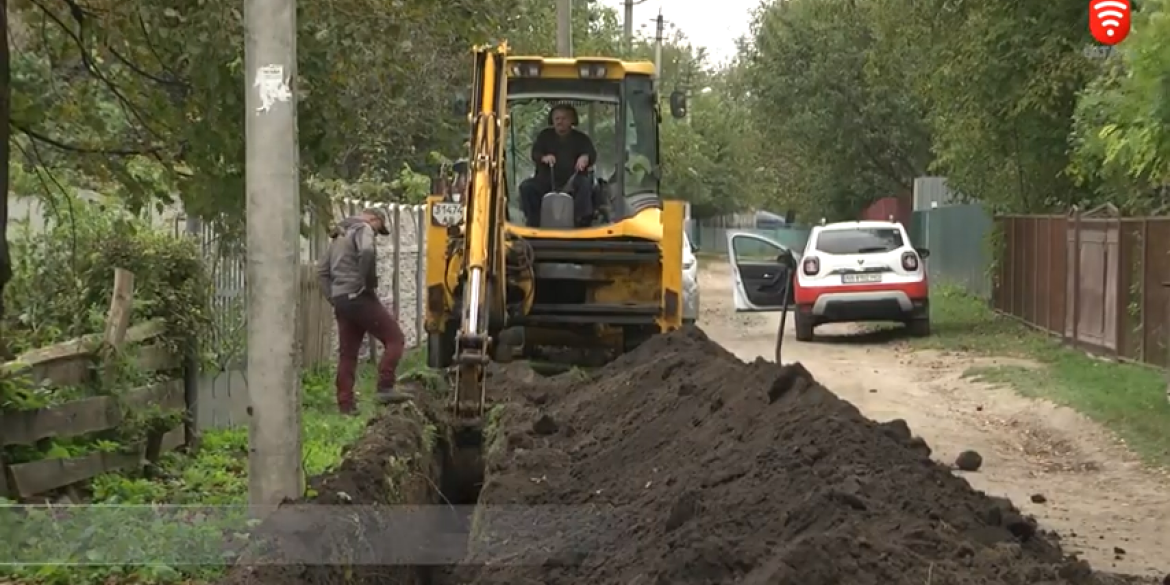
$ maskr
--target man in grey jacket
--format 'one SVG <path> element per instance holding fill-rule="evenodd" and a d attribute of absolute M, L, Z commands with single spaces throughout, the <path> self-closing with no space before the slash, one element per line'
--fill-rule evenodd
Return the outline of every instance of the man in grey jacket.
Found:
<path fill-rule="evenodd" d="M 384 353 L 378 368 L 377 397 L 383 403 L 402 402 L 410 398 L 396 389 L 397 366 L 404 352 L 404 336 L 396 319 L 382 304 L 377 295 L 378 284 L 376 259 L 375 234 L 389 235 L 383 210 L 368 208 L 358 215 L 344 220 L 330 234 L 332 239 L 318 266 L 318 274 L 321 291 L 334 307 L 339 339 L 339 353 L 336 382 L 336 397 L 339 408 L 344 414 L 356 413 L 356 404 L 353 392 L 360 346 L 366 335 L 371 334 L 384 345 Z"/>

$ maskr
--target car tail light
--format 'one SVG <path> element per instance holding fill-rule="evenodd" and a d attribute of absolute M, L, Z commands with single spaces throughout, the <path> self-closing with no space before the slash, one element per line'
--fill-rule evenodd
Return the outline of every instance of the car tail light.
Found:
<path fill-rule="evenodd" d="M 820 268 L 818 259 L 814 257 L 810 257 L 805 259 L 802 264 L 804 273 L 809 276 L 814 276 L 819 273 Z"/>
<path fill-rule="evenodd" d="M 902 267 L 908 271 L 917 271 L 919 267 L 919 259 L 916 253 L 907 251 L 902 255 L 901 259 Z"/>

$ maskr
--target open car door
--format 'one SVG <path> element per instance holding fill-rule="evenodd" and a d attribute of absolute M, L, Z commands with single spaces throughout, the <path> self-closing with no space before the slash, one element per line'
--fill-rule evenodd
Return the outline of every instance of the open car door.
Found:
<path fill-rule="evenodd" d="M 783 296 L 787 291 L 789 307 L 794 305 L 792 282 L 793 270 L 782 259 L 789 253 L 795 261 L 792 266 L 798 266 L 801 254 L 763 236 L 753 233 L 732 231 L 728 233 L 728 247 L 733 279 L 732 288 L 736 312 L 762 312 L 782 310 L 785 304 Z M 786 279 L 790 284 L 784 287 Z"/>

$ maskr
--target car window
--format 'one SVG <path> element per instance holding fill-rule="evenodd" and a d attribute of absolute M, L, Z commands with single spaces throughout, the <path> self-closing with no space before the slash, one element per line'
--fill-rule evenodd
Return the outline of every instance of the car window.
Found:
<path fill-rule="evenodd" d="M 735 260 L 740 261 L 774 261 L 780 252 L 780 249 L 773 245 L 756 238 L 744 237 L 733 237 L 734 255 Z"/>
<path fill-rule="evenodd" d="M 905 243 L 900 229 L 894 228 L 858 228 L 854 229 L 838 229 L 821 231 L 816 241 L 815 247 L 818 251 L 829 254 L 840 255 L 879 253 L 891 251 L 902 247 Z"/>

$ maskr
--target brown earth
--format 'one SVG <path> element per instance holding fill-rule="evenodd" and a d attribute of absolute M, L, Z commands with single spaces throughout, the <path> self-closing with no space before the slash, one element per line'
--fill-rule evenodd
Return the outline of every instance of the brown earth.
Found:
<path fill-rule="evenodd" d="M 803 363 L 831 392 L 855 405 L 865 416 L 880 422 L 902 419 L 932 446 L 934 460 L 950 464 L 965 450 L 976 450 L 984 461 L 978 472 L 956 472 L 978 490 L 1013 500 L 1026 514 L 1035 515 L 1043 526 L 1060 534 L 1063 550 L 1079 554 L 1099 569 L 1162 578 L 1170 569 L 1170 470 L 1150 465 L 1134 452 L 1123 439 L 1083 413 L 1006 384 L 992 384 L 970 374 L 977 370 L 1006 368 L 1039 372 L 1062 367 L 1019 358 L 957 351 L 920 350 L 908 342 L 901 327 L 876 331 L 868 324 L 830 324 L 818 328 L 815 342 L 796 341 L 792 318 L 787 319 L 783 361 Z M 715 341 L 744 361 L 772 357 L 779 320 L 778 313 L 735 312 L 732 291 L 734 277 L 728 263 L 705 259 L 699 264 L 702 299 L 701 327 Z M 951 338 L 962 332 L 942 326 L 935 330 L 938 345 L 954 347 Z"/>
<path fill-rule="evenodd" d="M 1141 581 L 1093 572 L 1087 563 L 1064 556 L 1057 541 L 1005 500 L 985 495 L 930 458 L 930 448 L 900 420 L 877 424 L 815 382 L 802 365 L 781 366 L 766 361 L 742 362 L 694 327 L 655 339 L 594 373 L 574 372 L 542 379 L 521 363 L 491 369 L 491 385 L 506 404 L 487 428 L 486 477 L 475 514 L 469 551 L 461 566 L 422 567 L 393 560 L 419 557 L 433 526 L 387 525 L 384 515 L 368 512 L 410 503 L 438 509 L 464 502 L 448 499 L 442 443 L 451 440 L 431 405 L 396 407 L 375 421 L 336 472 L 314 481 L 315 496 L 304 503 L 366 510 L 312 521 L 275 515 L 263 524 L 255 540 L 279 544 L 291 535 L 303 549 L 282 545 L 277 553 L 260 549 L 233 571 L 222 583 L 230 585 L 329 585 L 343 583 L 401 585 L 574 585 L 743 584 L 810 585 L 1109 585 Z M 305 563 L 305 550 L 351 561 L 324 566 Z M 398 538 L 369 538 L 374 533 Z"/>
<path fill-rule="evenodd" d="M 816 585 L 1112 584 L 1130 580 L 1092 572 L 1087 563 L 1065 557 L 1057 541 L 1005 500 L 987 496 L 930 459 L 928 447 L 901 420 L 877 424 L 815 382 L 802 365 L 782 366 L 760 360 L 746 365 L 695 328 L 654 339 L 592 375 L 572 373 L 537 381 L 517 365 L 497 374 L 497 382 L 509 381 L 520 398 L 505 408 L 486 456 L 487 472 L 472 548 L 456 582 L 480 584 L 622 584 L 730 583 Z"/>

